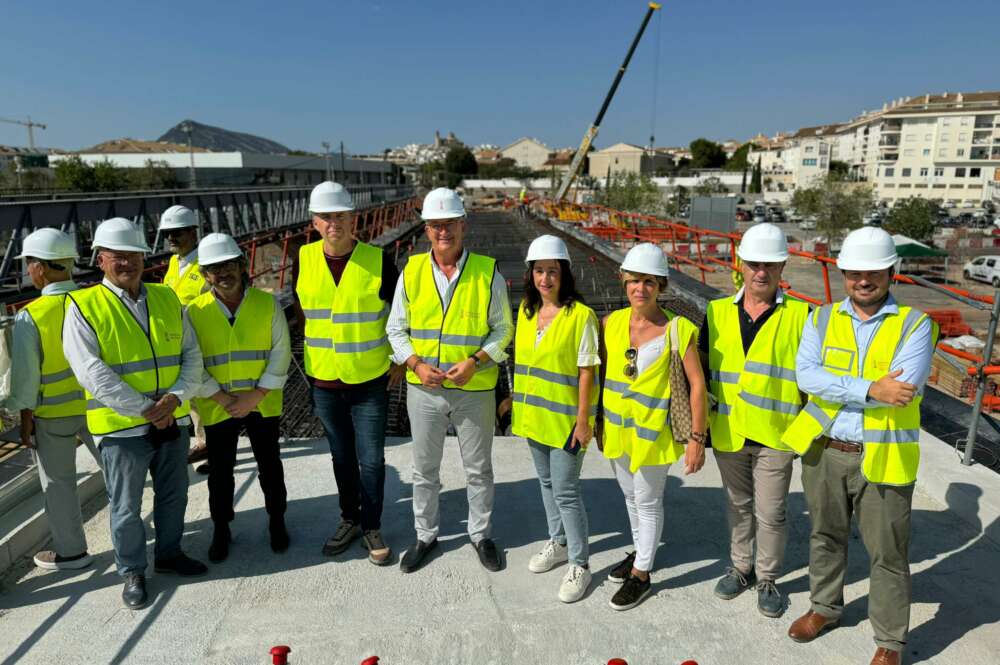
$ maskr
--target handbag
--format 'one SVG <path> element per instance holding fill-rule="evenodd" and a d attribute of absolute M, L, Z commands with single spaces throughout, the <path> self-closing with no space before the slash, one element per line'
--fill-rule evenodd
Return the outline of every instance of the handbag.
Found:
<path fill-rule="evenodd" d="M 679 337 L 678 326 L 679 316 L 674 316 L 669 325 L 670 343 L 669 380 L 671 392 L 669 418 L 674 441 L 685 445 L 690 439 L 692 430 L 692 415 L 690 403 L 690 390 L 679 349 Z"/>

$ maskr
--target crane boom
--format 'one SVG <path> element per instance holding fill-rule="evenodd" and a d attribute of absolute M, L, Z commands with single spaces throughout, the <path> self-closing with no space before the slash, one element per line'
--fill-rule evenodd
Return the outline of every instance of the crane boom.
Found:
<path fill-rule="evenodd" d="M 571 163 L 565 179 L 561 184 L 556 196 L 557 201 L 564 199 L 570 187 L 578 175 L 583 161 L 587 154 L 593 141 L 596 137 L 603 118 L 614 96 L 628 66 L 635 50 L 654 12 L 662 8 L 662 4 L 655 2 L 649 2 L 647 11 L 640 27 L 634 38 L 622 64 L 618 70 L 612 84 L 594 121 L 586 131 L 579 147 Z"/>
<path fill-rule="evenodd" d="M 26 127 L 28 132 L 29 147 L 33 152 L 35 149 L 33 129 L 37 127 L 41 129 L 48 129 L 45 124 L 35 122 L 31 120 L 29 115 L 27 121 L 23 121 L 15 119 L 0 118 L 0 122 L 4 122 L 12 124 L 18 124 Z"/>

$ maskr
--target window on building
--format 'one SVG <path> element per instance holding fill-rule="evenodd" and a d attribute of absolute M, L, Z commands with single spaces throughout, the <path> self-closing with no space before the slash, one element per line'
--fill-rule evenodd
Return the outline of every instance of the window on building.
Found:
<path fill-rule="evenodd" d="M 924 167 L 920 168 L 919 174 L 921 177 L 925 177 L 928 175 L 929 171 L 928 167 Z"/>
<path fill-rule="evenodd" d="M 942 158 L 947 156 L 947 149 L 945 148 L 939 148 L 938 153 L 938 157 Z"/>
<path fill-rule="evenodd" d="M 925 156 L 930 156 L 931 152 L 932 151 L 928 148 L 922 150 L 922 155 Z"/>
<path fill-rule="evenodd" d="M 965 177 L 966 173 L 966 168 L 962 167 L 957 167 L 955 170 L 955 177 Z"/>
<path fill-rule="evenodd" d="M 905 150 L 904 148 L 903 155 L 906 156 L 913 156 L 914 154 L 914 149 L 910 148 L 906 148 Z"/>
<path fill-rule="evenodd" d="M 958 142 L 966 142 L 968 137 L 969 136 L 965 133 L 959 133 L 957 138 Z"/>
<path fill-rule="evenodd" d="M 951 122 L 951 118 L 946 117 L 941 119 L 941 125 L 944 126 L 950 126 Z"/>
<path fill-rule="evenodd" d="M 961 157 L 965 155 L 965 150 L 964 148 L 960 148 L 956 150 L 956 156 Z"/>
<path fill-rule="evenodd" d="M 941 177 L 944 176 L 944 168 L 942 167 L 936 167 L 934 171 L 934 175 L 937 177 Z"/>
<path fill-rule="evenodd" d="M 968 126 L 970 123 L 970 117 L 962 117 L 960 120 L 960 124 L 963 126 Z"/>
<path fill-rule="evenodd" d="M 932 140 L 932 134 L 928 133 L 926 135 L 925 133 L 924 139 L 925 141 L 929 141 Z"/>
<path fill-rule="evenodd" d="M 901 174 L 902 177 L 910 177 L 911 175 L 911 168 L 903 168 Z"/>
<path fill-rule="evenodd" d="M 805 152 L 808 153 L 812 153 L 814 150 L 814 146 L 809 145 L 811 146 L 805 146 Z"/>
<path fill-rule="evenodd" d="M 976 178 L 981 177 L 981 168 L 977 167 L 969 168 L 969 178 Z"/>
<path fill-rule="evenodd" d="M 916 136 L 915 134 L 906 134 L 904 140 L 907 142 L 911 142 L 915 140 Z"/>
<path fill-rule="evenodd" d="M 817 159 L 815 158 L 807 158 L 802 160 L 803 167 L 804 166 L 816 166 L 817 164 Z"/>
<path fill-rule="evenodd" d="M 893 177 L 895 169 L 892 167 L 887 167 L 885 170 L 885 177 Z M 877 172 L 876 175 L 878 175 Z"/>
<path fill-rule="evenodd" d="M 944 142 L 948 142 L 949 140 L 949 135 L 946 133 L 942 133 L 940 136 L 939 141 L 943 143 Z"/>

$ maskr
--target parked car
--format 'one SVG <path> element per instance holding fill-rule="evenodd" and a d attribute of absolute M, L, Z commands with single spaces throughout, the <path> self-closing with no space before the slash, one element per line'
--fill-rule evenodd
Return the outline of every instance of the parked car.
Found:
<path fill-rule="evenodd" d="M 872 212 L 864 216 L 861 223 L 865 226 L 870 226 L 881 227 L 882 223 L 882 217 L 880 213 L 876 212 Z"/>
<path fill-rule="evenodd" d="M 747 222 L 751 221 L 752 217 L 751 213 L 744 209 L 740 209 L 736 211 L 735 218 L 736 222 Z"/>
<path fill-rule="evenodd" d="M 799 228 L 802 230 L 815 230 L 817 226 L 817 220 L 815 216 L 808 216 L 802 220 L 799 224 Z"/>
<path fill-rule="evenodd" d="M 991 255 L 989 256 L 982 256 L 968 262 L 963 267 L 963 276 L 968 280 L 973 280 L 991 283 L 995 288 L 1000 288 L 1000 256 Z"/>
<path fill-rule="evenodd" d="M 761 213 L 755 213 L 752 218 L 752 223 L 762 223 L 768 221 L 765 215 Z"/>

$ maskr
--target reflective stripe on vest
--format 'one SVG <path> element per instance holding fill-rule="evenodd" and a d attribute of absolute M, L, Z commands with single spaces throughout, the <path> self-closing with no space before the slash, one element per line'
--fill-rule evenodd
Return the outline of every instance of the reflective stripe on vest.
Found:
<path fill-rule="evenodd" d="M 169 261 L 167 271 L 164 276 L 163 283 L 172 289 L 178 297 L 182 305 L 186 305 L 202 294 L 206 287 L 206 282 L 200 271 L 198 261 L 188 263 L 183 273 L 180 271 L 178 255 L 172 255 Z"/>
<path fill-rule="evenodd" d="M 495 259 L 472 253 L 468 253 L 446 312 L 442 310 L 442 300 L 437 289 L 432 270 L 430 253 L 411 255 L 403 272 L 404 287 L 409 305 L 409 335 L 416 355 L 429 364 L 445 371 L 479 351 L 490 330 L 488 320 L 492 281 L 496 271 Z M 450 381 L 443 382 L 442 387 L 470 391 L 487 391 L 495 389 L 499 370 L 493 362 L 487 362 L 482 365 L 465 385 L 460 388 Z M 407 370 L 407 381 L 412 384 L 421 383 L 412 370 Z"/>
<path fill-rule="evenodd" d="M 885 314 L 873 336 L 861 366 L 851 314 L 839 311 L 840 302 L 818 308 L 812 317 L 822 344 L 820 358 L 824 370 L 836 375 L 854 375 L 874 382 L 892 371 L 894 360 L 904 341 L 910 337 L 926 316 L 917 309 L 900 306 L 898 314 Z M 876 407 L 864 409 L 862 471 L 868 482 L 892 485 L 908 485 L 915 482 L 919 463 L 920 406 L 923 396 L 919 394 L 905 407 Z M 843 405 L 811 395 L 808 403 L 781 439 L 800 454 L 804 454 L 815 439 L 828 431 Z M 932 347 L 937 335 L 937 326 L 932 322 Z"/>
<path fill-rule="evenodd" d="M 325 381 L 340 380 L 349 384 L 359 384 L 382 376 L 389 369 L 391 351 L 385 331 L 388 308 L 379 295 L 382 282 L 382 250 L 364 243 L 357 242 L 338 284 L 334 282 L 323 252 L 323 241 L 318 241 L 300 247 L 296 292 L 305 317 L 304 361 L 307 375 Z"/>
<path fill-rule="evenodd" d="M 247 290 L 232 326 L 222 311 L 213 292 L 202 294 L 188 306 L 189 319 L 197 334 L 205 368 L 227 393 L 253 390 L 266 368 L 271 349 L 271 332 L 275 307 L 273 295 L 252 287 Z M 224 408 L 210 398 L 194 398 L 194 406 L 206 427 L 231 418 Z M 270 390 L 255 410 L 265 417 L 279 416 L 282 411 L 282 390 Z"/>
<path fill-rule="evenodd" d="M 41 358 L 39 395 L 37 405 L 33 412 L 35 417 L 48 418 L 83 416 L 86 410 L 86 403 L 82 387 L 76 379 L 65 357 L 62 341 L 62 332 L 66 301 L 65 294 L 40 296 L 25 308 L 38 330 Z"/>
<path fill-rule="evenodd" d="M 552 447 L 561 448 L 566 444 L 575 427 L 579 404 L 579 372 L 578 363 L 580 343 L 587 325 L 597 325 L 596 314 L 582 303 L 562 307 L 548 326 L 541 340 L 537 340 L 537 316 L 527 319 L 523 302 L 519 309 L 515 339 L 515 363 L 512 416 L 512 433 Z M 598 394 L 596 387 L 591 386 L 589 427 L 593 428 Z"/>
<path fill-rule="evenodd" d="M 148 334 L 143 330 L 131 312 L 111 289 L 101 284 L 67 294 L 74 302 L 94 332 L 100 345 L 101 360 L 116 371 L 124 382 L 140 393 L 152 399 L 163 395 L 176 382 L 180 372 L 183 334 L 182 309 L 178 298 L 168 286 L 147 283 L 143 285 L 146 291 L 146 304 L 148 316 Z M 85 392 L 87 403 L 87 421 L 90 432 L 96 436 L 150 424 L 145 418 L 121 415 L 100 403 L 93 395 Z M 189 402 L 183 402 L 174 412 L 175 418 L 181 418 L 190 412 Z"/>
<path fill-rule="evenodd" d="M 791 450 L 779 439 L 802 408 L 800 393 L 796 382 L 795 359 L 805 322 L 809 314 L 808 304 L 785 296 L 757 333 L 746 355 L 744 355 L 740 323 L 740 304 L 727 297 L 710 301 L 706 313 L 708 330 L 709 390 L 718 402 L 710 414 L 712 446 L 719 451 L 732 452 L 741 450 L 747 438 L 777 450 Z"/>
<path fill-rule="evenodd" d="M 607 319 L 604 334 L 607 355 L 602 399 L 604 410 L 604 455 L 612 460 L 626 453 L 630 459 L 630 468 L 633 473 L 642 466 L 670 464 L 683 454 L 683 445 L 674 441 L 669 422 L 670 397 L 669 368 L 670 359 L 669 324 L 665 333 L 665 346 L 663 354 L 633 380 L 625 376 L 625 353 L 630 343 L 629 326 L 631 307 L 613 312 Z M 678 318 L 678 330 L 682 357 L 695 330 L 694 325 L 685 318 L 666 312 L 668 319 Z"/>

